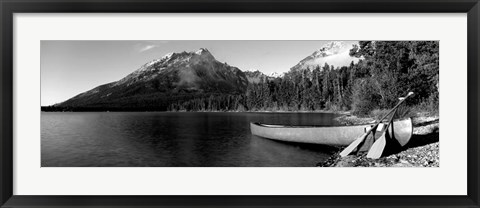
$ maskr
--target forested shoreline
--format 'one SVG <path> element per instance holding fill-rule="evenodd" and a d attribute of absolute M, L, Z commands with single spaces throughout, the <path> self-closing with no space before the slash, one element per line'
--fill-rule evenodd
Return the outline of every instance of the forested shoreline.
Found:
<path fill-rule="evenodd" d="M 344 111 L 351 110 L 354 114 L 365 115 L 375 109 L 388 109 L 397 103 L 399 97 L 405 96 L 408 92 L 413 91 L 416 95 L 407 101 L 407 106 L 418 106 L 429 111 L 438 111 L 439 93 L 439 47 L 437 41 L 406 41 L 402 42 L 394 41 L 383 41 L 379 42 L 365 41 L 360 41 L 359 46 L 352 49 L 349 55 L 363 58 L 357 63 L 352 63 L 347 67 L 337 67 L 327 64 L 315 68 L 288 72 L 283 78 L 261 80 L 259 84 L 249 85 L 246 93 L 245 102 L 247 109 L 255 110 L 282 111 L 315 111 L 319 110 L 336 111 Z"/>
<path fill-rule="evenodd" d="M 366 115 L 376 109 L 389 109 L 398 101 L 398 97 L 404 96 L 409 91 L 416 92 L 414 96 L 406 102 L 408 106 L 420 108 L 427 111 L 438 111 L 439 93 L 439 41 L 360 41 L 358 45 L 350 49 L 350 55 L 361 59 L 356 63 L 352 62 L 349 66 L 339 67 L 327 64 L 311 68 L 292 70 L 277 78 L 262 76 L 258 83 L 249 83 L 244 93 L 227 94 L 223 93 L 193 93 L 183 92 L 175 94 L 159 94 L 142 99 L 128 98 L 133 100 L 129 106 L 116 105 L 115 103 L 99 103 L 99 105 L 63 107 L 50 106 L 42 107 L 42 111 L 234 111 L 238 112 L 253 111 L 304 111 L 308 112 L 321 111 L 349 111 L 357 115 Z"/>

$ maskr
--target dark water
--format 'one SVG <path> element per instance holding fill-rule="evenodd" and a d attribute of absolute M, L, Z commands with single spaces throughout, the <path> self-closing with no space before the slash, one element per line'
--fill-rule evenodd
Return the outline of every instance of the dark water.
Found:
<path fill-rule="evenodd" d="M 310 125 L 333 125 L 335 114 L 309 113 L 176 113 L 152 112 L 42 112 L 41 121 L 41 155 L 42 167 L 72 167 L 89 166 L 120 167 L 143 166 L 172 167 L 235 167 L 239 166 L 248 167 L 283 167 L 312 166 L 326 159 L 336 149 L 320 145 L 303 145 L 273 141 L 251 135 L 249 122 L 261 122 L 273 124 Z"/>

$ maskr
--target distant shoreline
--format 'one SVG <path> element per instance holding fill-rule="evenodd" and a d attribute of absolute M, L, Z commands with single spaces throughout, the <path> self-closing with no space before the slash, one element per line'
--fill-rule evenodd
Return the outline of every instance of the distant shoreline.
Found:
<path fill-rule="evenodd" d="M 108 111 L 102 111 L 98 110 L 98 111 L 94 110 L 90 111 L 47 111 L 41 110 L 41 112 L 66 112 L 64 113 L 73 112 L 133 112 L 151 112 L 172 113 L 327 113 L 344 115 L 348 115 L 351 113 L 348 111 L 329 111 L 325 110 L 307 111 L 139 111 L 141 110 L 135 111 L 136 110 L 128 111 L 114 111 L 116 110 Z"/>

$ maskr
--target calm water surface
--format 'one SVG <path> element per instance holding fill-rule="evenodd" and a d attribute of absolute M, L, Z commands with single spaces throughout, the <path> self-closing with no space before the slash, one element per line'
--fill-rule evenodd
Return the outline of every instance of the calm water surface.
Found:
<path fill-rule="evenodd" d="M 280 167 L 313 166 L 329 157 L 335 149 L 320 145 L 305 145 L 273 141 L 251 135 L 249 122 L 260 122 L 272 124 L 309 125 L 334 125 L 334 114 L 312 113 L 211 113 L 202 112 L 195 113 L 147 112 L 41 112 L 41 161 L 43 167 L 75 167 L 92 166 L 115 167 L 147 166 L 170 167 Z"/>

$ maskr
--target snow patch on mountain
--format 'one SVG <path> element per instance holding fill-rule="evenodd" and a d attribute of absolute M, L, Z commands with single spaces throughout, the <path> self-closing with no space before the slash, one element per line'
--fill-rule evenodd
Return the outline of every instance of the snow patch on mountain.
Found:
<path fill-rule="evenodd" d="M 162 60 L 167 60 L 171 58 L 174 53 L 173 52 L 169 52 L 171 53 L 168 53 L 162 57 Z"/>
<path fill-rule="evenodd" d="M 277 72 L 273 72 L 267 75 L 268 77 L 277 78 L 283 76 L 283 72 L 282 74 Z"/>
<path fill-rule="evenodd" d="M 162 59 L 156 59 L 154 60 L 149 62 L 145 64 L 140 68 L 144 70 L 147 69 L 148 69 L 153 65 L 162 61 L 164 60 Z"/>
<path fill-rule="evenodd" d="M 343 41 L 333 41 L 324 45 L 319 49 L 299 62 L 299 63 L 291 68 L 292 70 L 307 69 L 307 68 L 312 69 L 316 68 L 317 66 L 321 68 L 327 63 L 336 67 L 348 66 L 353 60 L 354 63 L 358 62 L 359 59 L 355 57 L 351 57 L 349 54 L 350 49 L 354 47 L 350 45 L 346 45 Z"/>
<path fill-rule="evenodd" d="M 210 52 L 208 50 L 204 48 L 201 48 L 195 52 L 195 54 L 199 55 L 203 55 L 201 54 L 205 52 Z"/>

